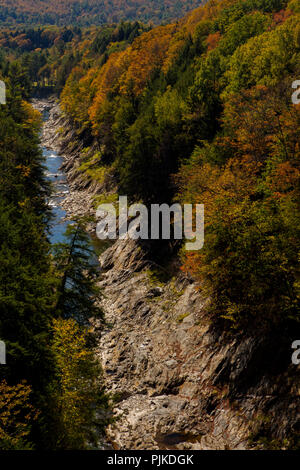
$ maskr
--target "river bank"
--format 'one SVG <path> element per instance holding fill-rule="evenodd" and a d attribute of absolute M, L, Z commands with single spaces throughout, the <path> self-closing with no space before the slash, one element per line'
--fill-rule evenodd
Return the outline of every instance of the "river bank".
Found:
<path fill-rule="evenodd" d="M 97 351 L 103 367 L 107 389 L 119 399 L 114 409 L 119 419 L 107 431 L 108 438 L 116 449 L 245 449 L 251 447 L 249 436 L 260 432 L 263 425 L 265 435 L 275 436 L 279 443 L 288 436 L 297 425 L 298 381 L 288 393 L 286 384 L 294 379 L 293 370 L 289 362 L 290 349 L 289 338 L 284 338 L 284 332 L 273 332 L 269 338 L 262 335 L 227 335 L 213 324 L 207 314 L 207 300 L 193 281 L 178 270 L 176 262 L 168 271 L 167 276 L 161 276 L 161 271 L 166 272 L 166 266 L 155 266 L 138 244 L 131 240 L 117 241 L 100 256 L 101 273 L 98 281 L 103 293 L 102 305 L 109 325 L 99 337 Z M 83 178 L 79 170 L 82 147 L 70 122 L 62 116 L 58 105 L 53 99 L 50 103 L 50 116 L 44 127 L 42 139 L 44 146 L 57 152 L 64 158 L 63 169 L 66 173 L 69 190 L 61 203 L 68 219 L 78 215 L 94 215 L 93 198 L 102 189 L 96 184 Z M 274 364 L 274 350 L 280 362 Z"/>
<path fill-rule="evenodd" d="M 76 184 L 68 172 L 68 167 L 73 164 L 70 153 L 66 152 L 59 137 L 61 128 L 65 125 L 56 96 L 45 99 L 33 99 L 32 103 L 35 108 L 42 113 L 48 113 L 47 119 L 44 121 L 41 136 L 41 143 L 42 147 L 59 155 L 61 159 L 60 171 L 64 173 L 68 186 L 68 190 L 64 195 L 60 202 L 60 206 L 65 212 L 65 216 L 66 220 L 71 220 L 77 217 L 94 216 L 95 212 L 93 208 L 91 191 L 82 189 L 78 190 Z M 92 226 L 88 225 L 89 230 L 92 231 Z"/>

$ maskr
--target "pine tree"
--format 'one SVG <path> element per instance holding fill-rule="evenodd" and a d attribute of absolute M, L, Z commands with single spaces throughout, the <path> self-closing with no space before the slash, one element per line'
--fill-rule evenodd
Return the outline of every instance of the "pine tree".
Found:
<path fill-rule="evenodd" d="M 85 230 L 85 224 L 81 221 L 76 221 L 75 223 L 68 226 L 66 233 L 66 242 L 58 244 L 54 246 L 54 260 L 59 277 L 59 282 L 57 290 L 57 296 L 56 313 L 60 315 L 64 318 L 75 318 L 79 324 L 84 324 L 92 317 L 102 317 L 102 312 L 99 306 L 100 295 L 100 291 L 95 282 L 97 271 L 93 250 L 91 246 L 89 236 Z"/>

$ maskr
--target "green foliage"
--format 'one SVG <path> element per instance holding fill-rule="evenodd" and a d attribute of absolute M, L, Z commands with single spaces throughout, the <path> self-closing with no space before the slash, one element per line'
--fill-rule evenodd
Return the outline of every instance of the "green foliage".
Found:
<path fill-rule="evenodd" d="M 183 117 L 188 111 L 188 107 L 185 101 L 181 98 L 176 89 L 172 90 L 169 86 L 167 90 L 161 97 L 160 93 L 155 99 L 154 105 L 155 115 L 156 121 L 159 128 L 164 129 L 174 129 L 174 134 L 177 133 L 178 123 L 180 123 Z"/>
<path fill-rule="evenodd" d="M 102 373 L 99 363 L 96 359 L 89 338 L 88 331 L 78 325 L 74 319 L 59 319 L 53 321 L 53 336 L 52 349 L 56 366 L 56 379 L 52 385 L 52 397 L 54 409 L 56 410 L 54 420 L 54 441 L 51 445 L 57 450 L 84 450 L 95 447 L 101 442 L 105 425 L 110 422 L 109 398 L 104 392 Z"/>
<path fill-rule="evenodd" d="M 91 333 L 83 338 L 80 326 L 76 327 L 74 319 L 86 325 L 91 315 L 103 315 L 97 304 L 100 292 L 95 285 L 96 266 L 89 243 L 89 239 L 81 223 L 69 228 L 68 235 L 70 242 L 56 247 L 56 258 L 50 255 L 50 247 L 47 238 L 51 216 L 46 201 L 50 194 L 50 187 L 44 176 L 44 162 L 39 145 L 40 115 L 23 99 L 26 95 L 26 74 L 17 66 L 7 67 L 5 79 L 7 86 L 7 106 L 0 106 L 0 339 L 6 343 L 7 365 L 1 367 L 0 388 L 0 448 L 4 450 L 44 449 L 82 448 L 93 442 L 94 406 L 107 407 L 107 399 L 100 381 L 101 372 L 94 358 Z M 69 346 L 75 348 L 74 373 L 82 383 L 81 388 L 76 384 L 76 398 L 72 394 L 73 381 L 66 387 L 64 396 L 60 395 L 61 383 L 68 382 L 67 371 L 61 363 L 60 348 L 64 330 L 64 321 L 72 323 L 74 344 Z M 101 432 L 108 419 L 103 411 L 97 427 Z M 76 410 L 73 414 L 63 400 L 67 395 Z M 52 328 L 53 317 L 57 319 L 55 333 Z M 77 342 L 83 349 L 76 350 Z M 25 379 L 28 385 L 22 384 Z"/>
<path fill-rule="evenodd" d="M 257 84 L 270 86 L 276 84 L 279 79 L 283 79 L 286 75 L 299 66 L 299 58 L 295 53 L 294 30 L 298 23 L 297 17 L 292 17 L 283 24 L 274 30 L 266 32 L 257 37 L 250 38 L 247 43 L 236 50 L 231 58 L 228 70 L 225 75 L 228 82 L 228 85 L 223 96 L 226 98 L 229 93 L 238 91 L 243 88 L 247 88 Z"/>
<path fill-rule="evenodd" d="M 6 342 L 7 354 L 7 365 L 1 368 L 1 379 L 5 378 L 9 388 L 26 380 L 32 389 L 31 403 L 36 409 L 43 410 L 48 397 L 47 388 L 53 365 L 49 345 L 50 334 L 49 325 L 54 305 L 54 282 L 49 254 L 49 246 L 46 236 L 49 219 L 49 213 L 45 199 L 49 194 L 49 188 L 44 176 L 41 152 L 38 146 L 38 134 L 40 127 L 39 116 L 30 106 L 22 101 L 23 89 L 21 85 L 20 75 L 16 75 L 15 80 L 10 77 L 5 78 L 7 85 L 7 105 L 0 107 L 0 261 L 0 339 Z M 29 440 L 34 440 L 35 444 L 40 443 L 42 439 L 41 433 L 42 421 L 41 415 L 33 425 Z"/>
<path fill-rule="evenodd" d="M 180 323 L 179 324 L 183 322 L 185 318 L 189 318 L 187 317 L 191 314 L 189 313 L 184 313 L 177 317 L 176 321 L 178 322 L 176 323 Z"/>
<path fill-rule="evenodd" d="M 54 245 L 54 261 L 56 270 L 59 276 L 59 281 L 57 289 L 57 295 L 56 312 L 64 318 L 75 318 L 78 323 L 82 324 L 86 324 L 91 317 L 102 317 L 102 312 L 99 306 L 100 295 L 100 291 L 95 282 L 97 271 L 97 265 L 94 258 L 93 250 L 89 236 L 85 230 L 85 226 L 83 222 L 79 221 L 68 226 L 66 233 L 66 243 Z"/>

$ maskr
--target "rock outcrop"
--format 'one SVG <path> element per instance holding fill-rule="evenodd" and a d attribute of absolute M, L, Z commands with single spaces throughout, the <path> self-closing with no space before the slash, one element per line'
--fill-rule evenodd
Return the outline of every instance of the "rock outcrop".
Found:
<path fill-rule="evenodd" d="M 136 243 L 132 241 L 119 241 L 100 258 L 103 272 L 101 283 L 104 295 L 103 305 L 110 328 L 106 329 L 99 344 L 99 353 L 105 372 L 108 389 L 118 394 L 119 400 L 116 409 L 119 419 L 108 431 L 108 436 L 117 449 L 246 449 L 250 446 L 249 436 L 253 433 L 280 447 L 286 438 L 295 433 L 299 424 L 297 413 L 299 402 L 299 381 L 296 377 L 296 367 L 291 364 L 289 334 L 274 333 L 270 336 L 227 336 L 215 328 L 206 314 L 207 301 L 191 280 L 178 273 L 165 283 L 160 282 L 152 275 L 151 266 Z"/>

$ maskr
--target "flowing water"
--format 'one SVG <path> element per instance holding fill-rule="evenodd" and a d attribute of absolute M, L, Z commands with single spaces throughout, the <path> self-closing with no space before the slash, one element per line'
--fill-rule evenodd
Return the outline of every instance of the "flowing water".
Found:
<path fill-rule="evenodd" d="M 64 158 L 55 151 L 46 147 L 42 142 L 42 149 L 45 160 L 45 174 L 47 178 L 53 185 L 53 189 L 49 204 L 52 209 L 52 214 L 53 218 L 51 223 L 50 236 L 50 240 L 51 244 L 61 243 L 66 241 L 64 235 L 69 224 L 72 224 L 72 220 L 66 218 L 67 212 L 63 209 L 62 204 L 63 200 L 69 192 L 69 186 L 67 182 L 67 178 L 65 173 L 61 168 L 64 161 Z M 98 255 L 102 253 L 110 244 L 105 241 L 98 240 L 97 237 L 90 234 L 91 261 L 95 266 L 99 268 L 99 262 Z M 43 103 L 38 103 L 34 106 L 40 110 L 42 109 L 43 122 L 46 122 L 49 118 L 49 110 L 52 104 L 47 105 L 44 101 Z"/>
<path fill-rule="evenodd" d="M 54 150 L 50 150 L 43 146 L 42 147 L 43 154 L 45 158 L 46 174 L 47 179 L 53 184 L 53 193 L 49 202 L 49 204 L 52 208 L 53 218 L 51 226 L 50 238 L 51 244 L 59 243 L 64 241 L 64 234 L 68 225 L 72 222 L 66 219 L 66 211 L 60 206 L 65 196 L 69 193 L 69 189 L 65 173 L 61 169 L 64 158 L 57 154 Z M 47 107 L 43 112 L 43 122 L 47 121 L 49 117 L 49 113 Z"/>

